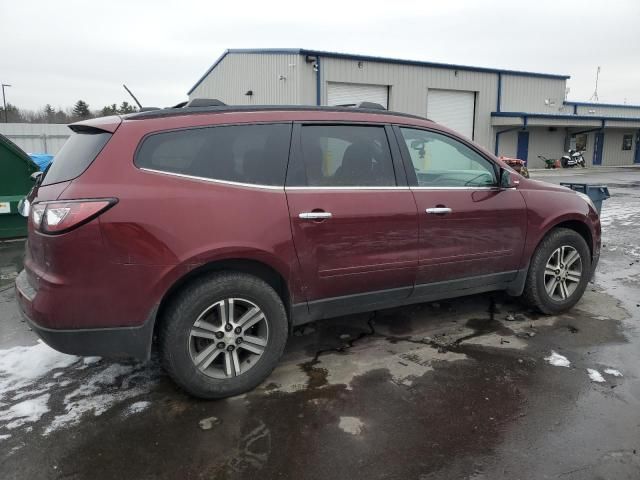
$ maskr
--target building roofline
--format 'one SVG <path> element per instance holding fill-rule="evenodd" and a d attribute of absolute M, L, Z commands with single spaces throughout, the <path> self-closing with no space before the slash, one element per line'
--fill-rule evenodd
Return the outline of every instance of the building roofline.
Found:
<path fill-rule="evenodd" d="M 423 61 L 365 55 L 351 54 L 304 49 L 292 48 L 266 48 L 262 49 L 227 49 L 214 63 L 194 85 L 187 93 L 189 96 L 228 54 L 233 53 L 274 54 L 282 54 L 307 55 L 331 58 L 396 64 L 437 68 L 449 69 L 487 73 L 503 74 L 520 76 L 557 79 L 566 80 L 571 76 L 554 74 L 491 68 Z"/>
<path fill-rule="evenodd" d="M 581 106 L 604 107 L 626 108 L 633 109 L 640 109 L 640 105 L 619 104 L 605 103 L 588 102 L 574 101 L 565 101 L 564 104 L 571 105 Z"/>
<path fill-rule="evenodd" d="M 587 115 L 563 114 L 553 114 L 526 112 L 492 112 L 491 117 L 517 117 L 540 118 L 557 119 L 576 120 L 619 121 L 640 122 L 640 117 L 621 117 L 609 116 Z"/>

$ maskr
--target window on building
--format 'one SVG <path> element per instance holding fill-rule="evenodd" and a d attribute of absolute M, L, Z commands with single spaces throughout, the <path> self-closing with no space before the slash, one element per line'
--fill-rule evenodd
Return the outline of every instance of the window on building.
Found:
<path fill-rule="evenodd" d="M 182 130 L 153 134 L 144 140 L 135 158 L 135 164 L 139 167 L 218 180 L 264 185 L 283 185 L 287 165 L 290 140 L 291 124 L 271 124 L 269 125 L 245 125 L 210 127 Z"/>
<path fill-rule="evenodd" d="M 579 134 L 575 136 L 575 150 L 578 151 L 585 151 L 587 147 L 587 143 L 588 135 L 586 134 Z"/>
<path fill-rule="evenodd" d="M 631 134 L 625 134 L 624 136 L 623 134 L 622 149 L 624 151 L 630 150 L 632 149 L 633 135 Z"/>
<path fill-rule="evenodd" d="M 301 127 L 301 149 L 304 174 L 293 176 L 295 185 L 318 186 L 396 186 L 396 180 L 389 145 L 384 127 L 344 125 L 311 125 Z"/>
<path fill-rule="evenodd" d="M 496 175 L 492 163 L 462 143 L 449 137 L 433 132 L 407 128 L 401 128 L 402 133 L 417 176 L 418 186 L 437 187 L 484 187 L 496 185 Z"/>

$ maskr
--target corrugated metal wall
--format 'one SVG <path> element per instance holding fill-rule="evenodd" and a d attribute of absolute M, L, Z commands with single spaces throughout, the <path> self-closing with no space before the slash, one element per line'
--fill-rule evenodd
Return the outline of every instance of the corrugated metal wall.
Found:
<path fill-rule="evenodd" d="M 297 104 L 300 98 L 300 79 L 298 73 L 298 69 L 312 69 L 312 67 L 304 62 L 304 57 L 294 54 L 256 54 L 234 53 L 226 56 L 217 66 L 196 88 L 188 98 L 216 98 L 228 104 L 238 105 Z M 247 91 L 253 91 L 253 96 L 245 95 Z"/>
<path fill-rule="evenodd" d="M 28 153 L 46 153 L 55 155 L 66 141 L 72 132 L 66 125 L 58 124 L 39 124 L 17 123 L 0 123 L 0 134 L 4 135 L 21 148 Z"/>
<path fill-rule="evenodd" d="M 385 85 L 390 86 L 389 99 L 389 108 L 396 111 L 425 116 L 427 112 L 427 93 L 429 88 L 440 89 L 472 91 L 477 92 L 474 140 L 488 148 L 493 148 L 493 135 L 490 123 L 490 113 L 495 110 L 497 99 L 497 74 L 491 73 L 384 63 L 331 58 L 321 58 L 322 103 L 326 104 L 326 82 L 340 82 Z M 301 103 L 315 103 L 315 99 L 307 95 L 303 98 Z"/>
<path fill-rule="evenodd" d="M 635 141 L 635 137 L 636 131 L 632 130 L 612 130 L 606 129 L 605 132 L 603 148 L 603 160 L 602 165 L 607 166 L 616 166 L 633 165 L 634 161 Z M 622 150 L 623 138 L 624 134 L 632 135 L 633 140 L 631 150 Z M 589 158 L 589 162 L 593 159 Z"/>
<path fill-rule="evenodd" d="M 577 105 L 576 110 L 578 115 L 585 115 L 604 116 L 640 118 L 640 107 L 608 107 L 595 104 L 593 105 Z M 570 113 L 573 113 L 574 106 L 571 103 L 566 106 L 570 108 Z"/>
<path fill-rule="evenodd" d="M 566 82 L 564 79 L 556 79 L 540 77 L 528 77 L 502 74 L 501 103 L 501 111 L 557 114 L 568 113 L 569 109 L 563 105 L 565 96 Z M 550 104 L 546 105 L 544 100 L 549 100 Z"/>

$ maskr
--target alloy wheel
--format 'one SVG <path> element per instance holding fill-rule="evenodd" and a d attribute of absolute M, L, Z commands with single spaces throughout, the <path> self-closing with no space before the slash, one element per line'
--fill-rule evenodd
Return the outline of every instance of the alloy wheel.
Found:
<path fill-rule="evenodd" d="M 228 298 L 210 305 L 196 319 L 189 333 L 188 346 L 191 359 L 200 372 L 210 377 L 219 379 L 232 378 L 244 373 L 253 367 L 263 355 L 269 339 L 269 329 L 267 319 L 264 313 L 255 303 L 243 298 Z"/>
<path fill-rule="evenodd" d="M 578 287 L 582 277 L 583 271 L 582 259 L 578 251 L 573 247 L 564 245 L 553 251 L 546 264 L 544 275 L 544 280 L 546 292 L 553 300 L 560 301 L 565 301 L 573 294 Z"/>

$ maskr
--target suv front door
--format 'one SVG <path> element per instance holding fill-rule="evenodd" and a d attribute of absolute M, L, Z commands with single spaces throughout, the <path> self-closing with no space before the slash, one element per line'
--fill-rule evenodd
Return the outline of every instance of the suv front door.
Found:
<path fill-rule="evenodd" d="M 506 189 L 498 187 L 498 167 L 469 145 L 445 133 L 406 127 L 395 127 L 407 170 L 408 180 L 418 208 L 420 237 L 420 251 L 415 296 L 428 296 L 440 292 L 502 284 L 513 279 L 520 267 L 527 226 L 526 207 L 521 194 L 515 189 Z"/>
<path fill-rule="evenodd" d="M 299 259 L 308 300 L 309 313 L 315 319 L 362 310 L 407 298 L 412 293 L 418 261 L 418 217 L 415 202 L 407 184 L 398 148 L 391 127 L 380 125 L 324 124 L 294 125 L 292 152 L 285 187 L 295 248 Z"/>

